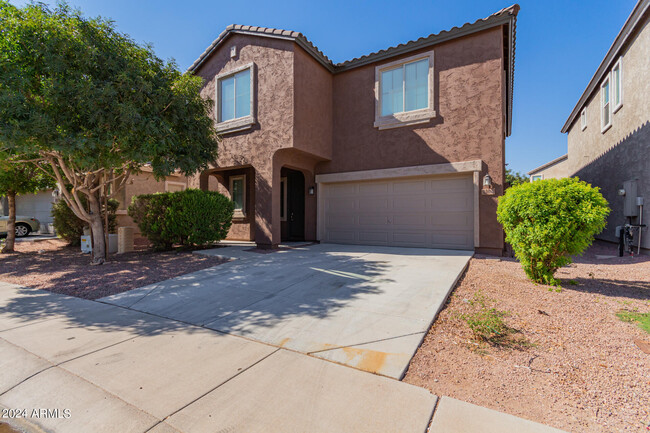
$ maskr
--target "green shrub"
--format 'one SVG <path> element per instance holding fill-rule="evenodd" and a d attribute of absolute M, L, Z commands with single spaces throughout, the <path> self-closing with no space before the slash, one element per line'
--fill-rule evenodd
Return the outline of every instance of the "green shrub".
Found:
<path fill-rule="evenodd" d="M 132 203 L 128 209 L 128 213 L 137 224 L 141 232 L 153 245 L 155 249 L 170 249 L 176 244 L 183 246 L 200 246 L 221 240 L 225 238 L 231 225 L 234 209 L 234 203 L 222 194 L 212 191 L 204 191 L 196 189 L 188 189 L 183 191 L 142 195 L 134 197 Z"/>
<path fill-rule="evenodd" d="M 84 229 L 88 224 L 76 216 L 66 203 L 64 199 L 60 199 L 53 204 L 51 213 L 53 217 L 53 225 L 58 236 L 66 241 L 72 246 L 80 246 L 80 237 L 83 235 Z M 108 199 L 108 206 L 109 211 L 108 218 L 108 233 L 115 233 L 117 225 L 117 221 L 116 212 L 119 206 L 119 202 L 114 199 Z M 80 195 L 80 199 L 84 207 L 87 208 L 87 201 L 84 195 Z M 102 210 L 102 216 L 105 214 Z"/>
<path fill-rule="evenodd" d="M 537 283 L 556 285 L 560 284 L 553 276 L 557 269 L 571 263 L 571 255 L 581 254 L 593 241 L 594 235 L 602 231 L 606 224 L 606 218 L 610 211 L 607 202 L 597 188 L 575 178 L 541 180 L 522 184 L 508 189 L 499 200 L 497 212 L 499 222 L 503 225 L 506 235 L 506 241 L 510 244 L 528 277 Z"/>
<path fill-rule="evenodd" d="M 507 326 L 503 319 L 509 313 L 495 309 L 487 304 L 495 302 L 487 297 L 485 297 L 480 291 L 474 294 L 473 299 L 468 302 L 472 306 L 473 311 L 469 313 L 461 314 L 460 318 L 465 321 L 473 333 L 476 339 L 487 342 L 496 343 L 505 338 L 513 332 L 511 328 Z"/>

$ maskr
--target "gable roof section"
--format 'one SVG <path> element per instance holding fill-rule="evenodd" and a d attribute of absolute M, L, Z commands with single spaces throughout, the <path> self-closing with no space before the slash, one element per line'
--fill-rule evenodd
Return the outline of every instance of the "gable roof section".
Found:
<path fill-rule="evenodd" d="M 528 175 L 532 175 L 538 172 L 557 164 L 564 161 L 568 159 L 568 154 L 559 157 L 540 166 L 532 170 L 527 173 Z"/>
<path fill-rule="evenodd" d="M 589 98 L 598 87 L 599 84 L 616 60 L 629 39 L 639 25 L 644 22 L 644 17 L 649 10 L 650 0 L 639 0 L 638 2 L 600 64 L 561 130 L 562 133 L 566 133 L 574 122 Z"/>
<path fill-rule="evenodd" d="M 233 34 L 242 34 L 293 41 L 302 48 L 328 70 L 334 74 L 438 44 L 453 39 L 458 38 L 498 26 L 507 25 L 507 30 L 504 34 L 505 55 L 507 75 L 506 91 L 507 121 L 507 135 L 511 135 L 514 74 L 515 44 L 516 36 L 516 17 L 520 8 L 517 3 L 482 19 L 425 37 L 343 62 L 335 64 L 301 33 L 288 30 L 241 25 L 230 25 L 220 34 L 189 68 L 187 72 L 194 72 L 202 65 L 205 60 Z"/>

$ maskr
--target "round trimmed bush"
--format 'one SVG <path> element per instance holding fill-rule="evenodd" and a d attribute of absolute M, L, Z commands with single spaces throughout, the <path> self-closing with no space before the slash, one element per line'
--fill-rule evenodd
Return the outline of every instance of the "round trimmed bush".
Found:
<path fill-rule="evenodd" d="M 528 277 L 537 283 L 556 285 L 560 284 L 553 276 L 557 269 L 571 263 L 571 256 L 581 254 L 593 242 L 594 236 L 605 228 L 606 218 L 610 211 L 607 202 L 597 188 L 575 178 L 541 180 L 523 184 L 509 188 L 499 200 L 497 212 L 498 220 L 503 226 L 506 236 L 506 241 L 510 244 Z"/>
<path fill-rule="evenodd" d="M 128 209 L 128 213 L 138 226 L 141 232 L 153 245 L 155 249 L 163 250 L 170 249 L 175 245 L 188 246 L 200 246 L 219 241 L 225 238 L 231 226 L 234 209 L 234 203 L 222 194 L 212 191 L 204 191 L 197 189 L 187 189 L 183 191 L 148 194 L 133 197 L 132 203 Z"/>

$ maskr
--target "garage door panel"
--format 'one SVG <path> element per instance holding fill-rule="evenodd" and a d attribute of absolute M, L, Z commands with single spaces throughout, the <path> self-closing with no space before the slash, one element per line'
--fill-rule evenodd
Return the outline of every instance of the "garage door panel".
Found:
<path fill-rule="evenodd" d="M 360 243 L 372 244 L 377 245 L 389 245 L 389 233 L 385 231 L 359 231 L 359 235 L 358 239 Z"/>
<path fill-rule="evenodd" d="M 323 190 L 323 217 L 324 221 L 322 239 L 329 242 L 412 247 L 474 249 L 474 190 L 473 177 L 469 175 L 454 175 L 452 176 L 430 176 L 415 178 L 325 184 Z"/>
<path fill-rule="evenodd" d="M 358 219 L 360 227 L 369 226 L 386 226 L 389 222 L 389 218 L 387 215 L 375 214 L 362 214 L 364 215 L 359 215 Z"/>
<path fill-rule="evenodd" d="M 385 197 L 362 197 L 358 199 L 359 207 L 358 205 L 359 210 L 367 212 L 378 212 L 387 210 L 389 207 L 389 200 Z"/>
<path fill-rule="evenodd" d="M 328 201 L 328 210 L 331 212 L 347 212 L 354 211 L 356 199 L 352 198 L 333 198 Z"/>

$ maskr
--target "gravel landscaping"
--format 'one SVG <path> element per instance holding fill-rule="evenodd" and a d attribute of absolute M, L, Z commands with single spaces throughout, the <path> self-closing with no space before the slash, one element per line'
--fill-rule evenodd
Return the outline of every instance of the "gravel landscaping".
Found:
<path fill-rule="evenodd" d="M 563 287 L 560 292 L 529 282 L 516 260 L 477 255 L 470 262 L 469 267 L 410 364 L 405 381 L 429 389 L 433 394 L 449 396 L 573 432 L 641 432 L 650 424 L 650 354 L 642 352 L 650 347 L 650 335 L 635 324 L 622 321 L 615 315 L 622 310 L 650 313 L 650 256 L 616 258 L 616 248 L 603 243 L 594 246 L 573 264 L 558 271 Z M 462 316 L 475 310 L 477 296 L 488 301 L 491 307 L 506 313 L 503 319 L 510 329 L 518 330 L 513 335 L 514 344 L 496 344 L 477 340 Z"/>
<path fill-rule="evenodd" d="M 16 254 L 0 254 L 0 281 L 36 288 L 87 299 L 96 299 L 133 289 L 224 263 L 224 260 L 214 257 L 193 254 L 189 251 L 154 252 L 146 249 L 139 245 L 140 250 L 129 253 L 111 255 L 108 262 L 99 266 L 91 266 L 89 255 L 81 253 L 79 247 L 69 247 L 60 239 L 29 242 L 22 241 L 15 244 Z"/>

